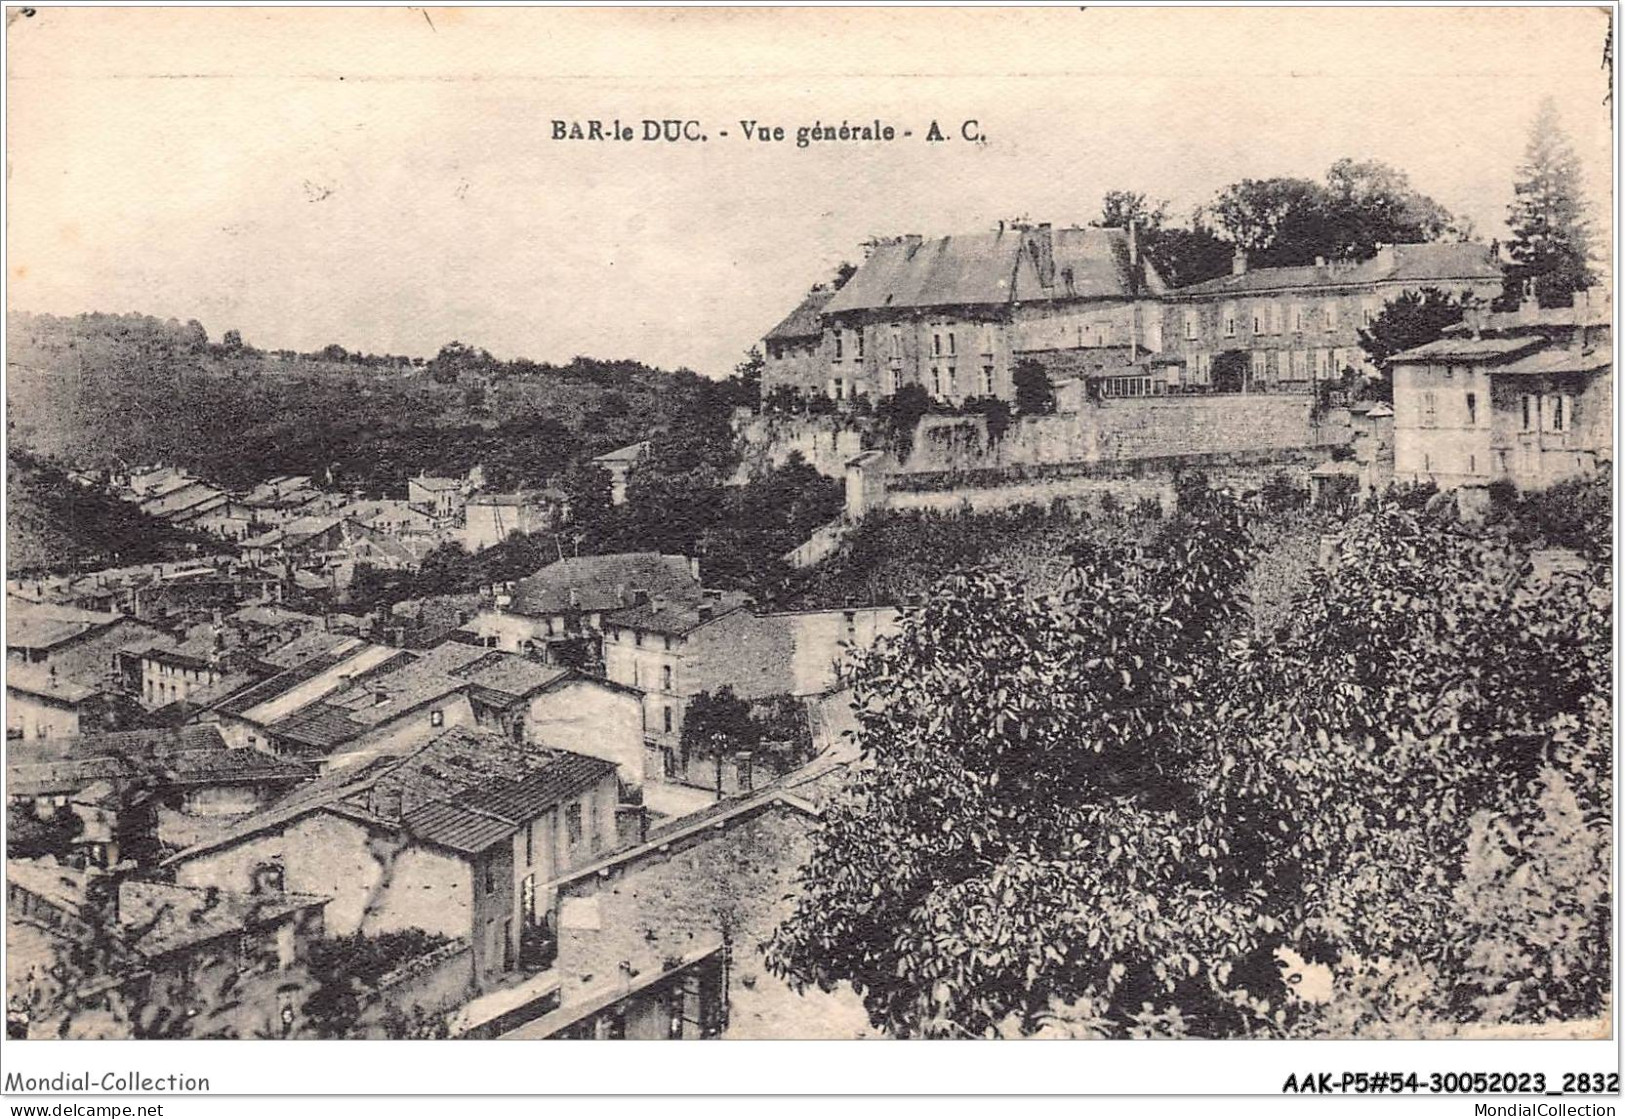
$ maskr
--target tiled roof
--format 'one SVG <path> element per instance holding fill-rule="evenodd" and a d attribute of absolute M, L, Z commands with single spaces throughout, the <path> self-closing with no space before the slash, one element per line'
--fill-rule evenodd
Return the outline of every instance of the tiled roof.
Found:
<path fill-rule="evenodd" d="M 1589 372 L 1612 366 L 1612 354 L 1610 349 L 1599 348 L 1588 351 L 1578 351 L 1565 345 L 1558 344 L 1541 351 L 1521 356 L 1504 365 L 1491 367 L 1488 372 L 1498 375 L 1528 375 L 1533 376 L 1563 373 Z"/>
<path fill-rule="evenodd" d="M 511 834 L 518 824 L 614 769 L 614 763 L 516 742 L 500 734 L 453 727 L 409 755 L 374 758 L 365 764 L 333 770 L 293 791 L 264 810 L 243 819 L 221 835 L 168 858 L 167 866 L 284 826 L 313 811 L 330 811 L 381 827 L 401 826 L 421 839 L 465 852 L 480 849 L 469 844 L 490 842 L 486 834 Z M 476 816 L 489 822 L 476 828 Z"/>
<path fill-rule="evenodd" d="M 542 810 L 595 784 L 616 769 L 615 763 L 601 758 L 571 752 L 561 751 L 539 770 L 517 781 L 498 779 L 460 793 L 453 798 L 456 803 L 498 815 L 518 824 L 532 818 Z"/>
<path fill-rule="evenodd" d="M 318 655 L 337 654 L 360 647 L 362 643 L 359 638 L 331 632 L 318 627 L 307 631 L 264 655 L 267 662 L 289 668 L 302 664 Z"/>
<path fill-rule="evenodd" d="M 1333 262 L 1323 266 L 1313 265 L 1257 268 L 1176 289 L 1168 294 L 1175 296 L 1213 296 L 1266 291 L 1333 288 L 1386 283 L 1425 285 L 1467 281 L 1497 282 L 1503 275 L 1486 246 L 1475 242 L 1440 242 L 1432 243 L 1393 245 L 1391 254 L 1382 254 L 1357 263 Z"/>
<path fill-rule="evenodd" d="M 698 594 L 699 586 L 686 557 L 646 553 L 623 553 L 606 555 L 574 557 L 556 561 L 515 585 L 509 612 L 538 617 L 575 611 L 598 612 L 630 606 L 634 591 L 669 595 Z M 576 594 L 575 602 L 570 601 L 572 589 Z"/>
<path fill-rule="evenodd" d="M 422 840 L 466 853 L 477 853 L 512 834 L 516 827 L 515 823 L 461 804 L 442 802 L 434 802 L 422 806 L 404 817 L 402 823 L 409 833 Z"/>
<path fill-rule="evenodd" d="M 7 647 L 30 649 L 49 649 L 79 637 L 95 627 L 90 623 L 43 617 L 12 617 L 7 619 L 5 638 Z"/>
<path fill-rule="evenodd" d="M 681 635 L 743 609 L 750 600 L 741 592 L 727 592 L 717 598 L 687 598 L 658 604 L 653 600 L 605 615 L 604 624 L 625 627 L 659 634 Z"/>
<path fill-rule="evenodd" d="M 228 749 L 215 726 L 195 725 L 172 729 L 151 729 L 110 733 L 49 742 L 15 743 L 7 754 L 7 790 L 18 795 L 59 795 L 82 789 L 96 781 L 177 786 L 295 781 L 313 777 L 313 771 L 298 762 L 280 760 L 254 750 Z"/>
<path fill-rule="evenodd" d="M 516 700 L 530 696 L 571 674 L 567 668 L 545 665 L 513 653 L 500 653 L 496 657 L 477 661 L 462 669 L 454 671 L 453 675 L 489 692 L 495 692 Z"/>
<path fill-rule="evenodd" d="M 519 780 L 497 778 L 457 793 L 452 799 L 427 803 L 406 813 L 402 822 L 409 832 L 420 839 L 467 853 L 476 853 L 512 834 L 519 826 L 567 798 L 597 783 L 617 768 L 612 761 L 562 751 L 542 767 Z"/>
<path fill-rule="evenodd" d="M 329 898 L 276 891 L 253 894 L 231 893 L 214 889 L 196 889 L 163 883 L 127 880 L 119 884 L 118 917 L 136 952 L 151 959 L 252 928 L 274 924 L 298 912 L 325 905 Z"/>
<path fill-rule="evenodd" d="M 231 695 L 216 705 L 216 710 L 225 715 L 240 715 L 264 702 L 278 697 L 304 681 L 314 678 L 342 661 L 343 656 L 334 652 L 315 656 L 277 675 L 250 685 Z"/>
<path fill-rule="evenodd" d="M 1394 355 L 1389 360 L 1394 363 L 1420 361 L 1460 359 L 1484 361 L 1503 360 L 1538 348 L 1545 344 L 1545 338 L 1525 335 L 1497 337 L 1448 337 L 1439 339 Z"/>
<path fill-rule="evenodd" d="M 1155 293 L 1163 287 L 1160 278 L 1142 257 L 1138 267 L 1130 263 L 1129 236 L 1122 229 L 1068 228 L 1050 230 L 1054 271 L 1047 287 L 1040 275 L 1035 247 L 1044 235 L 1039 229 L 1003 227 L 996 231 L 932 238 L 907 237 L 878 243 L 847 284 L 834 294 L 822 311 L 827 316 L 858 310 L 1004 304 L 1094 298 L 1132 298 L 1143 290 Z"/>
<path fill-rule="evenodd" d="M 367 728 L 349 718 L 348 713 L 325 702 L 318 701 L 268 725 L 266 731 L 280 740 L 322 751 L 328 751 L 362 734 Z"/>
<path fill-rule="evenodd" d="M 821 312 L 836 292 L 826 289 L 811 291 L 788 316 L 764 336 L 765 340 L 792 340 L 819 336 L 822 331 Z"/>
<path fill-rule="evenodd" d="M 67 704 L 79 703 L 99 694 L 98 689 L 56 674 L 42 664 L 8 663 L 5 668 L 5 682 L 8 690 L 13 690 Z"/>
<path fill-rule="evenodd" d="M 419 476 L 410 479 L 411 484 L 433 491 L 455 490 L 460 488 L 464 483 L 464 479 L 430 476 Z"/>

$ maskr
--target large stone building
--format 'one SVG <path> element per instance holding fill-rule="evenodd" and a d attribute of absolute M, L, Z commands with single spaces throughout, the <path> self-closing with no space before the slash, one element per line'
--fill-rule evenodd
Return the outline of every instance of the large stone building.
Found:
<path fill-rule="evenodd" d="M 1475 243 L 1389 244 L 1364 261 L 1321 261 L 1301 267 L 1251 268 L 1239 253 L 1230 276 L 1171 290 L 1141 251 L 1133 230 L 1001 224 L 995 231 L 930 239 L 912 236 L 877 242 L 858 271 L 837 292 L 815 291 L 765 338 L 764 394 L 788 387 L 837 399 L 887 396 L 906 384 L 921 384 L 933 397 L 958 403 L 972 396 L 1014 397 L 1013 370 L 1024 360 L 1040 364 L 1072 407 L 1103 397 L 1251 391 L 1302 391 L 1366 365 L 1357 334 L 1400 294 L 1431 288 L 1487 300 L 1501 293 L 1502 273 L 1489 247 Z"/>
<path fill-rule="evenodd" d="M 908 383 L 921 385 L 935 397 L 956 401 L 976 396 L 1013 397 L 1012 369 L 1025 356 L 1066 372 L 1127 366 L 1160 347 L 1161 315 L 1156 302 L 1167 287 L 1127 230 L 1002 223 L 995 231 L 927 239 L 914 235 L 873 243 L 862 267 L 818 309 L 816 292 L 766 339 L 765 394 L 785 385 L 838 399 L 887 396 Z"/>
<path fill-rule="evenodd" d="M 1471 315 L 1440 339 L 1393 358 L 1395 478 L 1401 481 L 1432 482 L 1446 489 L 1508 481 L 1521 490 L 1538 490 L 1568 478 L 1588 476 L 1612 456 L 1612 357 L 1610 300 L 1581 292 L 1572 308 L 1542 309 L 1529 302 L 1514 312 Z"/>
<path fill-rule="evenodd" d="M 1369 362 L 1359 344 L 1359 332 L 1380 314 L 1385 304 L 1403 294 L 1433 288 L 1451 295 L 1491 299 L 1502 291 L 1502 273 L 1486 245 L 1464 242 L 1384 245 L 1365 261 L 1322 261 L 1299 267 L 1249 268 L 1244 254 L 1237 254 L 1231 275 L 1170 291 L 1164 310 L 1167 365 L 1160 384 L 1103 384 L 1104 395 L 1148 395 L 1169 391 L 1311 391 L 1315 384 L 1337 379 L 1345 368 L 1365 370 Z M 1231 371 L 1220 355 L 1235 353 Z"/>

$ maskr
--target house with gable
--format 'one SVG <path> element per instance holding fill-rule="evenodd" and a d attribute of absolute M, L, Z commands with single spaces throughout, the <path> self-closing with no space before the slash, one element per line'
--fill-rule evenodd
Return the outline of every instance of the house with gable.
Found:
<path fill-rule="evenodd" d="M 286 890 L 330 897 L 325 924 L 330 935 L 373 934 L 415 928 L 462 940 L 471 948 L 475 981 L 488 985 L 522 968 L 533 970 L 548 962 L 551 938 L 545 919 L 552 902 L 547 883 L 642 836 L 635 828 L 623 837 L 617 823 L 619 788 L 614 762 L 516 741 L 501 735 L 466 727 L 449 729 L 411 752 L 332 771 L 212 840 L 175 854 L 164 862 L 179 886 L 230 889 L 269 877 Z"/>

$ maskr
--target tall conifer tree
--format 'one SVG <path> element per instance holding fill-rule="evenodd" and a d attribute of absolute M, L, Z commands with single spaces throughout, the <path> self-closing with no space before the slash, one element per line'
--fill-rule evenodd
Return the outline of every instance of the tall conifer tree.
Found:
<path fill-rule="evenodd" d="M 1532 280 L 1541 305 L 1547 306 L 1568 305 L 1574 292 L 1588 287 L 1592 280 L 1589 262 L 1592 238 L 1584 200 L 1581 167 L 1571 142 L 1561 125 L 1553 100 L 1545 98 L 1532 125 L 1523 163 L 1519 167 L 1508 222 L 1514 234 L 1508 248 L 1515 263 L 1508 280 L 1520 287 Z"/>

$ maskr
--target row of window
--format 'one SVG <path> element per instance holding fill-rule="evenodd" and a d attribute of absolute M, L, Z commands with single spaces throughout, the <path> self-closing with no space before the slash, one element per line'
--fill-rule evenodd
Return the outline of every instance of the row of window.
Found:
<path fill-rule="evenodd" d="M 865 331 L 839 328 L 831 331 L 834 362 L 844 361 L 849 353 L 854 361 L 862 361 L 865 357 Z M 932 357 L 955 356 L 959 353 L 957 331 L 953 329 L 933 328 L 930 335 L 930 353 Z M 894 327 L 890 332 L 889 358 L 894 364 L 901 363 L 904 353 L 903 330 Z M 975 332 L 982 355 L 991 356 L 994 351 L 992 331 L 982 330 Z"/>
<path fill-rule="evenodd" d="M 930 370 L 932 395 L 936 397 L 956 397 L 960 395 L 960 388 L 957 367 L 953 365 L 942 366 L 933 365 Z M 981 368 L 976 387 L 979 394 L 990 396 L 994 394 L 994 365 L 985 363 Z M 900 384 L 900 374 L 894 374 L 894 385 Z"/>
<path fill-rule="evenodd" d="M 1573 398 L 1565 394 L 1524 394 L 1520 401 L 1520 429 L 1525 432 L 1542 431 L 1561 434 L 1573 424 Z M 1439 410 L 1439 393 L 1435 390 L 1424 390 L 1419 395 L 1419 427 L 1430 428 L 1438 426 Z M 1462 425 L 1468 427 L 1479 427 L 1480 408 L 1477 393 L 1467 391 L 1459 397 L 1461 408 L 1459 415 Z"/>
<path fill-rule="evenodd" d="M 1338 300 L 1328 299 L 1317 305 L 1276 301 L 1260 301 L 1250 305 L 1251 332 L 1255 335 L 1305 334 L 1315 332 L 1333 333 L 1340 329 L 1341 309 Z M 1242 321 L 1240 305 L 1226 302 L 1219 310 L 1219 333 L 1226 338 L 1238 337 Z M 1187 340 L 1198 340 L 1201 336 L 1203 311 L 1199 308 L 1189 308 L 1184 313 L 1184 335 Z M 1381 301 L 1372 299 L 1364 301 L 1360 308 L 1361 325 L 1369 326 L 1381 312 Z"/>
<path fill-rule="evenodd" d="M 635 629 L 629 630 L 617 627 L 612 627 L 607 631 L 610 639 L 617 643 L 623 642 L 625 634 L 629 632 L 633 635 L 633 643 L 635 647 L 643 647 L 645 632 Z M 670 651 L 673 647 L 671 635 L 661 635 L 665 651 Z"/>

